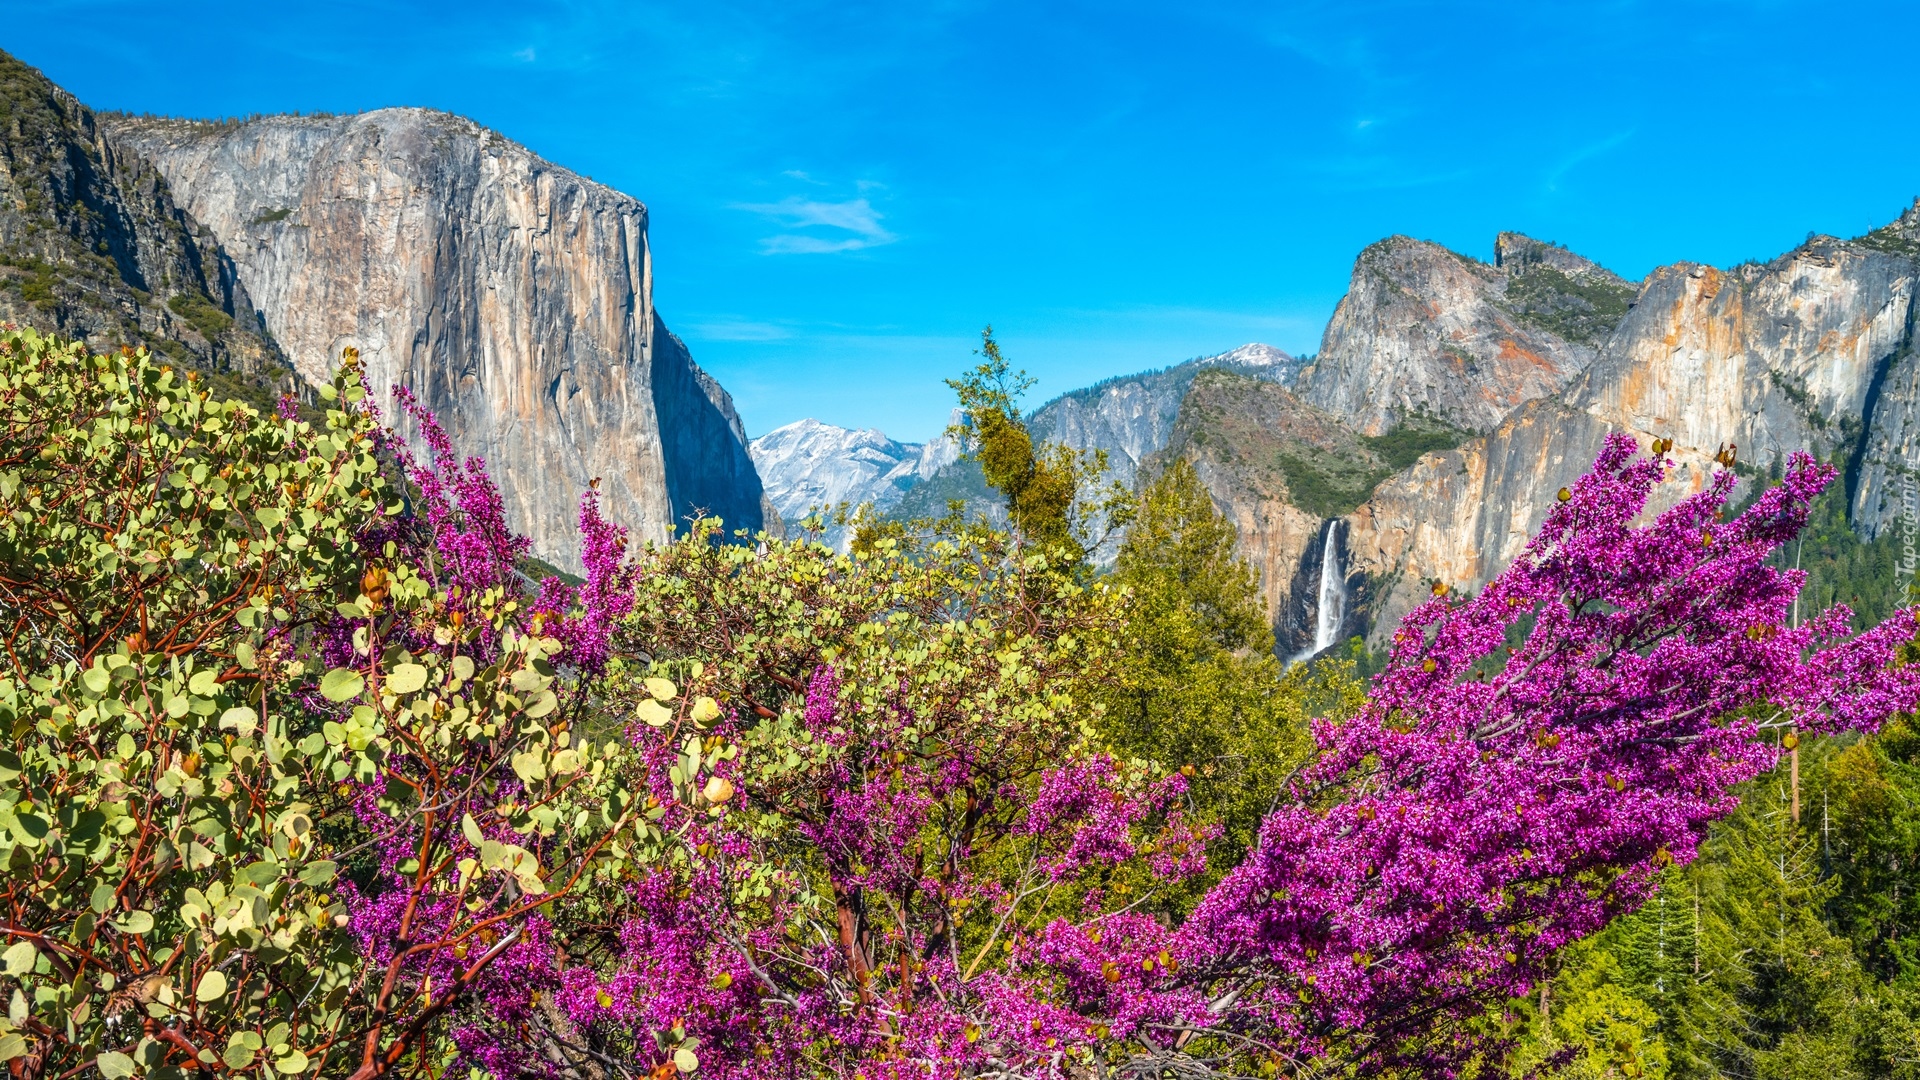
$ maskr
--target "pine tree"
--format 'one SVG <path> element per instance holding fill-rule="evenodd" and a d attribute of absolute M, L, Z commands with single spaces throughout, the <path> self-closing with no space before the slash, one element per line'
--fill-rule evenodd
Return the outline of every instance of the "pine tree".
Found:
<path fill-rule="evenodd" d="M 1689 883 L 1681 870 L 1668 870 L 1657 893 L 1641 909 L 1614 921 L 1605 930 L 1568 951 L 1552 984 L 1521 1007 L 1530 1036 L 1514 1065 L 1524 1073 L 1550 1061 L 1565 1060 L 1559 1075 L 1578 1078 L 1625 1077 L 1629 1080 L 1663 1080 L 1672 1074 L 1672 1052 L 1667 1042 L 1675 1018 L 1690 994 L 1697 955 L 1697 937 Z"/>
<path fill-rule="evenodd" d="M 1853 941 L 1863 963 L 1878 979 L 1920 987 L 1920 736 L 1908 721 L 1888 726 L 1879 736 L 1851 745 L 1835 758 L 1819 797 L 1826 799 L 1832 868 L 1843 884 L 1833 908 L 1838 925 Z"/>
<path fill-rule="evenodd" d="M 1905 720 L 1866 740 L 1818 740 L 1803 746 L 1803 820 L 1792 821 L 1786 767 L 1747 786 L 1740 811 L 1717 826 L 1694 865 L 1669 870 L 1645 906 L 1567 952 L 1545 999 L 1550 1004 L 1543 1023 L 1540 998 L 1513 1003 L 1528 1035 L 1511 1068 L 1520 1073 L 1558 1062 L 1558 1076 L 1687 1080 L 1879 1077 L 1920 1080 L 1920 937 L 1914 933 L 1920 850 L 1920 743 Z"/>
<path fill-rule="evenodd" d="M 1236 530 L 1217 508 L 1189 462 L 1176 459 L 1141 493 L 1137 513 L 1118 555 L 1113 582 L 1129 590 L 1121 675 L 1108 701 L 1109 737 L 1124 753 L 1190 769 L 1197 804 L 1217 815 L 1225 830 L 1212 862 L 1229 866 L 1249 844 L 1275 790 L 1307 750 L 1305 718 L 1312 709 L 1350 707 L 1358 702 L 1360 689 L 1349 663 L 1325 665 L 1316 676 L 1282 674 L 1254 571 L 1236 555 Z"/>
<path fill-rule="evenodd" d="M 986 483 L 1002 496 L 1011 526 L 1029 546 L 1076 563 L 1099 549 L 1130 515 L 1131 494 L 1115 483 L 1100 483 L 1108 467 L 1104 451 L 1078 452 L 1058 443 L 1037 444 L 1019 408 L 1020 399 L 1035 383 L 1025 372 L 1011 368 L 988 326 L 982 333 L 981 363 L 948 384 L 955 392 L 967 422 L 951 432 L 964 440 L 969 455 L 980 464 Z"/>
<path fill-rule="evenodd" d="M 1848 942 L 1828 928 L 1823 916 L 1839 889 L 1839 881 L 1822 878 L 1818 835 L 1792 820 L 1783 779 L 1777 773 L 1762 780 L 1689 872 L 1701 894 L 1700 972 L 1693 995 L 1677 1018 L 1678 1075 L 1835 1080 L 1860 1074 L 1854 1049 L 1865 981 Z"/>

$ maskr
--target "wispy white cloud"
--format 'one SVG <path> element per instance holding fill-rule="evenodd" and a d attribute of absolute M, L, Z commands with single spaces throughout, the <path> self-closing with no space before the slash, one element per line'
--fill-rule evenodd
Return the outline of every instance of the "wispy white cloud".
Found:
<path fill-rule="evenodd" d="M 791 196 L 776 203 L 740 204 L 735 208 L 761 215 L 778 223 L 786 232 L 762 239 L 762 252 L 769 254 L 812 254 L 846 252 L 893 243 L 899 238 L 880 224 L 882 216 L 865 197 L 835 202 Z"/>
<path fill-rule="evenodd" d="M 805 235 L 784 234 L 762 239 L 762 252 L 768 254 L 825 254 L 859 250 L 874 245 L 872 241 L 856 237 L 835 240 Z M 878 243 L 891 242 L 889 238 Z"/>
<path fill-rule="evenodd" d="M 768 342 L 788 339 L 793 335 L 788 328 L 774 323 L 731 317 L 719 317 L 705 320 L 697 320 L 683 327 L 692 337 L 716 341 L 749 342 Z"/>
<path fill-rule="evenodd" d="M 1632 138 L 1637 129 L 1629 129 L 1578 148 L 1561 158 L 1544 176 L 1545 190 L 1549 192 L 1557 191 L 1561 182 L 1568 172 L 1585 161 L 1601 156 L 1619 147 Z"/>

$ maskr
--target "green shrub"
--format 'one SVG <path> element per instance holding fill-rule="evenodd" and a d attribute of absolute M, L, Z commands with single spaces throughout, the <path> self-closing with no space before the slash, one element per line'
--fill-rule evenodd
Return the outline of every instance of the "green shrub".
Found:
<path fill-rule="evenodd" d="M 1317 455 L 1311 460 L 1294 454 L 1280 453 L 1275 460 L 1284 476 L 1293 504 L 1321 518 L 1341 517 L 1363 504 L 1377 486 L 1389 473 L 1361 460 L 1352 460 L 1330 453 Z"/>
<path fill-rule="evenodd" d="M 232 324 L 232 317 L 222 311 L 205 295 L 197 293 L 179 293 L 169 298 L 166 305 L 173 313 L 181 317 L 208 342 L 216 341 Z"/>
<path fill-rule="evenodd" d="M 1468 433 L 1436 419 L 1422 418 L 1411 422 L 1403 422 L 1384 434 L 1377 436 L 1361 436 L 1361 441 L 1383 459 L 1391 470 L 1397 472 L 1410 466 L 1426 453 L 1456 447 L 1468 437 Z"/>
<path fill-rule="evenodd" d="M 1572 277 L 1550 266 L 1534 266 L 1510 279 L 1506 292 L 1506 302 L 1517 318 L 1567 340 L 1597 346 L 1620 323 L 1637 295 L 1637 287 L 1595 276 Z"/>

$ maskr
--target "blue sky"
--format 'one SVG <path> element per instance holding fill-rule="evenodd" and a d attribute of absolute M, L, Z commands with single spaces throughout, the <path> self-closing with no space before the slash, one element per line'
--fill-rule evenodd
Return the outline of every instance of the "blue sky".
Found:
<path fill-rule="evenodd" d="M 1910 45 L 1920 21 L 1912 5 L 1859 3 L 1316 4 L 812 3 L 409 2 L 152 4 L 149 0 L 0 0 L 0 44 L 98 107 L 194 116 L 426 105 L 463 113 L 650 205 L 659 310 L 735 396 L 752 435 L 805 416 L 922 439 L 942 427 L 950 399 L 941 379 L 969 364 L 979 327 L 991 321 L 1011 358 L 1040 378 L 1036 401 L 1095 379 L 1259 341 L 1311 353 L 1360 247 L 1384 235 L 1407 232 L 1486 259 L 1504 227 L 1566 244 L 1631 277 L 1680 258 L 1727 264 L 1786 251 L 1814 231 L 1853 236 L 1896 215 L 1920 190 Z"/>

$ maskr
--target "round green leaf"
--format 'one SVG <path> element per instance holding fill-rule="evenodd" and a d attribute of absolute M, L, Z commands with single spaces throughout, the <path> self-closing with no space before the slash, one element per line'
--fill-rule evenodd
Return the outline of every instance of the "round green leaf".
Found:
<path fill-rule="evenodd" d="M 125 933 L 136 935 L 145 935 L 154 928 L 154 919 L 150 912 L 143 910 L 136 910 L 129 913 L 116 923 L 117 927 Z"/>
<path fill-rule="evenodd" d="M 279 1072 L 286 1074 L 297 1074 L 305 1071 L 309 1066 L 309 1061 L 306 1055 L 298 1048 L 290 1050 L 286 1055 L 274 1061 L 274 1068 Z"/>
<path fill-rule="evenodd" d="M 236 731 L 242 738 L 249 737 L 258 729 L 258 714 L 251 708 L 243 705 L 228 709 L 223 713 L 218 725 L 222 729 L 230 729 Z"/>
<path fill-rule="evenodd" d="M 386 680 L 386 689 L 395 694 L 410 694 L 418 691 L 425 686 L 427 679 L 427 671 L 424 666 L 412 663 L 404 663 L 395 667 Z"/>
<path fill-rule="evenodd" d="M 364 679 L 359 672 L 349 669 L 336 668 L 327 672 L 320 681 L 320 688 L 324 697 L 333 702 L 343 702 L 360 694 L 364 687 Z"/>
<path fill-rule="evenodd" d="M 673 1063 L 678 1070 L 683 1073 L 691 1073 L 698 1069 L 699 1059 L 693 1050 L 683 1047 L 676 1050 L 673 1055 Z"/>
<path fill-rule="evenodd" d="M 37 959 L 37 951 L 34 945 L 25 939 L 16 942 L 0 954 L 0 961 L 4 962 L 5 975 L 18 976 L 31 972 Z"/>
<path fill-rule="evenodd" d="M 120 1080 L 133 1074 L 135 1070 L 135 1063 L 129 1055 L 115 1051 L 101 1053 L 96 1059 L 96 1065 L 105 1080 Z"/>
<path fill-rule="evenodd" d="M 196 991 L 196 999 L 203 1003 L 215 1001 L 225 996 L 228 986 L 227 978 L 222 972 L 215 970 L 206 973 L 199 982 Z"/>
<path fill-rule="evenodd" d="M 222 1056 L 223 1062 L 231 1069 L 243 1069 L 252 1064 L 255 1056 L 255 1050 L 241 1042 L 236 1041 L 229 1044 Z"/>

